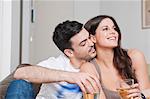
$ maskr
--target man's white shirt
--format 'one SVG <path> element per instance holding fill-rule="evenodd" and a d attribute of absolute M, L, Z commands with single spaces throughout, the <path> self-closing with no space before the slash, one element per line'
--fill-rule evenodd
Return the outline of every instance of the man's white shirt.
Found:
<path fill-rule="evenodd" d="M 59 82 L 55 83 L 48 83 L 42 84 L 41 88 L 36 98 L 37 99 L 82 99 L 82 93 L 78 85 L 74 84 L 70 84 L 66 82 Z M 64 55 L 60 55 L 59 57 L 55 58 L 56 57 L 51 57 L 46 60 L 43 61 L 38 64 L 40 66 L 52 69 L 67 71 L 74 72 L 79 72 L 79 69 L 75 69 L 71 64 L 69 59 Z"/>

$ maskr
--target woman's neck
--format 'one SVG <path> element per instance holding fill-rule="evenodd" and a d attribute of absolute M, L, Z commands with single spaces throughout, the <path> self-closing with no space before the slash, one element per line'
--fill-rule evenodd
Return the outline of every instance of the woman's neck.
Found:
<path fill-rule="evenodd" d="M 96 58 L 99 63 L 103 64 L 108 67 L 112 66 L 110 67 L 112 67 L 113 65 L 113 61 L 114 53 L 113 49 L 105 48 L 99 48 L 97 47 L 96 49 L 97 53 L 97 57 Z"/>

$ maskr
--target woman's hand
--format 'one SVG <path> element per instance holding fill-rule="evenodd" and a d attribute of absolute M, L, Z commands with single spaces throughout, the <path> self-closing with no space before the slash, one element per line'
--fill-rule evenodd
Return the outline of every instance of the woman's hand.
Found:
<path fill-rule="evenodd" d="M 142 99 L 141 96 L 141 91 L 139 87 L 139 84 L 136 83 L 135 85 L 134 83 L 128 91 L 128 95 L 127 98 L 132 99 Z"/>

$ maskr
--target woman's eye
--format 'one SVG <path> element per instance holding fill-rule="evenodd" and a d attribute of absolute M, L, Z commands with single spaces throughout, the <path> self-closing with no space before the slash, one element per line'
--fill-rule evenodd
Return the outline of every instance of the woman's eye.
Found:
<path fill-rule="evenodd" d="M 115 28 L 114 26 L 114 30 L 117 30 L 116 26 Z"/>
<path fill-rule="evenodd" d="M 103 32 L 104 31 L 108 30 L 108 28 L 103 28 Z"/>

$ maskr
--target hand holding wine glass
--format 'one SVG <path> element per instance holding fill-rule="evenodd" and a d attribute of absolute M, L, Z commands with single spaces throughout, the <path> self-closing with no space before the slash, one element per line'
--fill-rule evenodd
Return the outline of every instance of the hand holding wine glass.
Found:
<path fill-rule="evenodd" d="M 136 84 L 138 83 L 134 84 L 134 80 L 132 79 L 126 79 L 123 81 L 119 81 L 117 90 L 121 98 L 122 99 L 142 99 L 141 96 L 141 92 L 138 84 Z"/>

